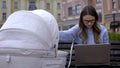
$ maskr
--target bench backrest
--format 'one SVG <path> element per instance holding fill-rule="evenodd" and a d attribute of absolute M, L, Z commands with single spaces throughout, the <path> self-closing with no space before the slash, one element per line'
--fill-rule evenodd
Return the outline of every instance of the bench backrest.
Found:
<path fill-rule="evenodd" d="M 110 53 L 110 66 L 120 66 L 120 44 L 118 45 L 119 44 L 115 45 L 115 43 L 113 43 L 111 44 Z M 59 50 L 63 50 L 69 52 L 70 52 L 71 44 L 73 43 L 69 42 L 60 42 L 58 48 Z M 72 58 L 71 66 L 75 66 L 75 52 L 73 47 Z M 66 65 L 68 65 L 69 57 L 70 54 L 68 54 L 67 61 Z"/>

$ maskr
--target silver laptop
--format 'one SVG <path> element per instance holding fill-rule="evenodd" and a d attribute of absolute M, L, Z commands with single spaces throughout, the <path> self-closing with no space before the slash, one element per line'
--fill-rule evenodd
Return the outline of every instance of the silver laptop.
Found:
<path fill-rule="evenodd" d="M 74 45 L 75 53 L 75 64 L 78 65 L 110 65 L 110 44 L 97 44 L 93 45 L 83 44 L 76 44 Z"/>

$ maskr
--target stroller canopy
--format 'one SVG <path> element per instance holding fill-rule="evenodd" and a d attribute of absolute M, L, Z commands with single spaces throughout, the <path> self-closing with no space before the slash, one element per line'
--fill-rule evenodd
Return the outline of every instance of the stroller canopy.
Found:
<path fill-rule="evenodd" d="M 56 20 L 53 15 L 46 11 L 41 9 L 38 10 L 30 11 L 21 10 L 23 11 L 17 11 L 10 15 L 6 21 L 3 25 L 0 30 L 0 45 L 1 45 L 0 47 L 6 47 L 23 48 L 36 49 L 40 49 L 47 50 L 55 48 L 57 49 L 58 43 L 58 25 L 56 21 Z"/>

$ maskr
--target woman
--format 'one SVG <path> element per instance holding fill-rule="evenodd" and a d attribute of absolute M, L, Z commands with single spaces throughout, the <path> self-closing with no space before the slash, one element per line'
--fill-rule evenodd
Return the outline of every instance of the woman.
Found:
<path fill-rule="evenodd" d="M 101 26 L 98 22 L 98 15 L 94 7 L 90 6 L 86 6 L 86 8 L 85 6 L 81 12 L 79 20 L 79 24 L 78 24 L 73 27 L 69 29 L 64 31 L 60 31 L 59 33 L 59 37 L 60 41 L 65 41 L 74 40 L 76 43 L 81 44 L 108 44 L 109 42 L 107 29 L 102 25 Z"/>

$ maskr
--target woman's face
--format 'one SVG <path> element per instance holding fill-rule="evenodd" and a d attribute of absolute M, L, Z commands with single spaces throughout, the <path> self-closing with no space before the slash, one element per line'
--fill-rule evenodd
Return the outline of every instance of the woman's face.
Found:
<path fill-rule="evenodd" d="M 92 28 L 93 24 L 94 26 L 95 21 L 95 17 L 90 15 L 86 15 L 84 16 L 83 17 L 83 21 L 84 25 L 88 28 Z"/>

